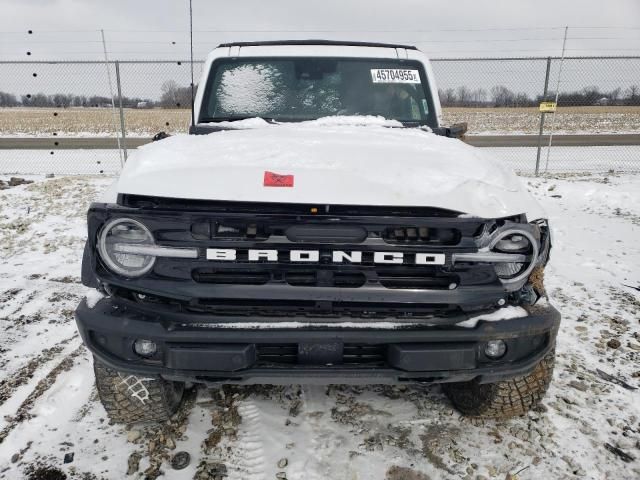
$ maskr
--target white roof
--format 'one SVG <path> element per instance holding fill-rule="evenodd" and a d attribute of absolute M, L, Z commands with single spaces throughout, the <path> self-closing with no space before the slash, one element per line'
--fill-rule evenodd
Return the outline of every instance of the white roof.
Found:
<path fill-rule="evenodd" d="M 207 60 L 223 57 L 251 57 L 274 56 L 317 56 L 374 58 L 388 58 L 392 59 L 401 58 L 408 59 L 413 58 L 408 52 L 418 53 L 418 51 L 394 46 L 384 46 L 320 44 L 310 44 L 306 45 L 300 44 L 283 44 L 253 45 L 247 46 L 235 45 L 219 47 L 213 50 L 209 55 Z"/>

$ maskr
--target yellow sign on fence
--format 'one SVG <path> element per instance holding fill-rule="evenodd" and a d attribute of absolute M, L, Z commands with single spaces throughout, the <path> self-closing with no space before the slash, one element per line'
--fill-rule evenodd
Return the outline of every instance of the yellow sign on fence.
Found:
<path fill-rule="evenodd" d="M 540 112 L 547 113 L 551 113 L 556 111 L 556 103 L 554 102 L 541 102 L 539 106 L 539 108 Z"/>

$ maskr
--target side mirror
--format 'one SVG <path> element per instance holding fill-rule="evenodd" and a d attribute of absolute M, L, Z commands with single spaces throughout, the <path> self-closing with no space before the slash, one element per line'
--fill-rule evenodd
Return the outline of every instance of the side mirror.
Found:
<path fill-rule="evenodd" d="M 450 138 L 463 139 L 465 134 L 468 130 L 468 126 L 466 122 L 462 123 L 455 124 L 449 127 L 438 127 L 433 129 L 433 133 L 437 135 L 448 137 Z"/>
<path fill-rule="evenodd" d="M 152 141 L 153 142 L 159 141 L 166 138 L 170 137 L 171 135 L 163 131 L 161 131 L 153 136 Z"/>
<path fill-rule="evenodd" d="M 446 136 L 451 138 L 455 138 L 459 139 L 463 138 L 466 133 L 468 129 L 468 125 L 465 121 L 464 123 L 458 123 L 451 126 L 447 128 L 447 132 Z"/>

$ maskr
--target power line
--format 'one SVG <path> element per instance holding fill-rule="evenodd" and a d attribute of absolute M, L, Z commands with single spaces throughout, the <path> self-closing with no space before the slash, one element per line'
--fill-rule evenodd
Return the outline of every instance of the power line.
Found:
<path fill-rule="evenodd" d="M 479 49 L 423 49 L 422 52 L 516 52 L 539 52 L 553 50 L 556 48 L 542 48 L 516 49 L 493 49 L 489 48 Z M 109 50 L 113 54 L 165 54 L 174 55 L 179 52 L 174 51 L 164 50 Z M 634 48 L 595 48 L 567 48 L 566 51 L 605 51 L 609 52 L 624 51 L 640 51 L 640 47 Z M 52 52 L 43 52 L 38 55 L 65 54 L 102 54 L 99 50 L 56 50 Z M 195 52 L 199 55 L 208 55 L 215 47 Z M 420 44 L 420 41 L 405 42 L 408 43 Z M 23 55 L 13 54 L 21 57 Z"/>
<path fill-rule="evenodd" d="M 562 40 L 563 37 L 548 37 L 493 39 L 486 39 L 478 37 L 465 40 L 432 40 L 422 39 L 413 41 L 419 41 L 425 43 L 466 43 L 489 42 L 514 42 L 537 41 L 551 41 Z M 179 42 L 171 40 L 160 40 L 152 41 L 146 40 L 142 41 L 136 40 L 110 40 L 109 44 L 131 44 L 129 43 L 154 45 L 161 44 L 184 45 L 190 44 L 188 42 Z M 100 44 L 100 40 L 73 40 L 53 40 L 29 41 L 29 44 L 50 44 L 83 43 L 81 44 L 91 43 Z M 640 37 L 628 37 L 620 36 L 610 37 L 569 37 L 568 40 L 636 40 L 640 41 Z M 11 40 L 2 42 L 6 44 L 24 44 L 24 40 Z"/>
<path fill-rule="evenodd" d="M 565 26 L 555 26 L 533 27 L 522 26 L 520 27 L 479 27 L 422 29 L 375 29 L 371 30 L 353 29 L 306 29 L 302 30 L 290 29 L 228 29 L 206 30 L 194 30 L 194 33 L 294 33 L 299 32 L 306 33 L 412 33 L 435 32 L 459 32 L 508 31 L 529 31 L 564 30 Z M 164 30 L 160 29 L 144 30 L 116 29 L 103 29 L 109 33 L 188 33 L 188 30 Z M 624 26 L 608 26 L 599 25 L 595 26 L 570 26 L 571 29 L 593 30 L 640 30 L 640 27 Z M 100 29 L 49 30 L 44 29 L 35 29 L 32 34 L 41 33 L 99 33 Z M 0 32 L 0 34 L 28 34 L 29 30 L 9 30 Z"/>
<path fill-rule="evenodd" d="M 194 33 L 304 33 L 414 33 L 437 32 L 455 32 L 478 31 L 521 31 L 525 30 L 529 31 L 542 30 L 560 30 L 565 27 L 517 27 L 505 28 L 499 27 L 477 28 L 469 28 L 418 29 L 417 30 L 405 29 L 375 29 L 371 30 L 349 29 L 306 29 L 302 30 L 298 29 L 228 29 L 206 30 L 194 30 Z M 104 31 L 110 33 L 188 33 L 188 30 L 139 30 L 117 29 L 112 30 L 106 29 Z M 95 30 L 34 30 L 33 33 L 78 33 L 101 32 L 97 29 Z M 0 33 L 13 34 L 25 34 L 29 31 L 0 31 Z"/>

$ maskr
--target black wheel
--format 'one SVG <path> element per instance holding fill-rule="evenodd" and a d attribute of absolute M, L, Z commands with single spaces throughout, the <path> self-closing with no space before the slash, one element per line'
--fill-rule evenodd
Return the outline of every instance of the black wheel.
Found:
<path fill-rule="evenodd" d="M 104 365 L 98 360 L 94 358 L 94 370 L 99 397 L 110 418 L 115 422 L 129 424 L 141 422 L 160 422 L 168 420 L 176 411 L 181 404 L 184 391 L 184 384 L 180 382 L 171 382 L 156 376 L 142 376 L 116 371 Z"/>
<path fill-rule="evenodd" d="M 480 384 L 476 381 L 443 384 L 443 390 L 458 410 L 466 416 L 484 418 L 505 418 L 522 415 L 538 404 L 545 394 L 552 379 L 555 355 L 554 349 L 539 362 L 531 373 L 508 380 L 494 383 Z"/>

